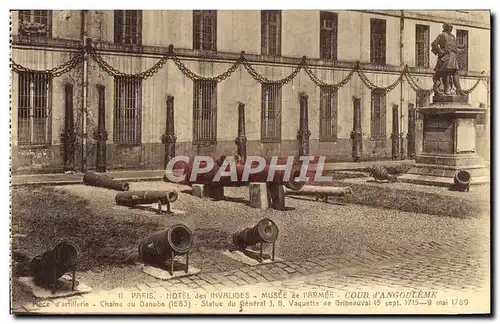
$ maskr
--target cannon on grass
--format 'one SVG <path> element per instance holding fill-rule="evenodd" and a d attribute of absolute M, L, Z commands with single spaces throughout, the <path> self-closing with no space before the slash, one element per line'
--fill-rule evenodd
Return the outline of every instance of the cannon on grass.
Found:
<path fill-rule="evenodd" d="M 301 189 L 297 190 L 286 190 L 285 195 L 292 196 L 314 196 L 318 202 L 319 201 L 328 202 L 328 198 L 332 196 L 337 197 L 345 197 L 354 193 L 350 187 L 338 187 L 324 186 L 320 186 L 304 185 Z"/>
<path fill-rule="evenodd" d="M 468 192 L 470 189 L 470 184 L 472 179 L 471 175 L 468 171 L 464 170 L 460 170 L 455 173 L 454 179 L 454 183 L 452 184 L 450 189 L 453 191 Z"/>
<path fill-rule="evenodd" d="M 47 251 L 40 255 L 35 256 L 30 263 L 30 270 L 34 283 L 39 286 L 44 288 L 51 289 L 52 294 L 56 293 L 58 279 L 68 272 L 72 272 L 72 290 L 75 290 L 76 278 L 76 267 L 79 257 L 79 248 L 74 244 L 67 241 L 63 241 L 58 244 L 52 249 Z"/>
<path fill-rule="evenodd" d="M 185 255 L 186 258 L 184 270 L 188 274 L 189 260 L 189 253 L 193 243 L 193 235 L 191 230 L 186 226 L 182 224 L 176 224 L 164 230 L 151 235 L 140 242 L 138 249 L 139 255 L 139 259 L 146 264 L 161 268 L 165 267 L 167 262 L 170 262 L 170 267 L 168 270 L 172 277 L 175 269 L 175 257 Z"/>
<path fill-rule="evenodd" d="M 386 168 L 379 164 L 375 164 L 377 165 L 373 165 L 370 169 L 370 175 L 374 178 L 376 182 L 387 180 L 390 182 L 399 182 L 399 180 L 396 176 L 389 173 Z"/>
<path fill-rule="evenodd" d="M 92 172 L 86 172 L 83 178 L 83 182 L 85 185 L 106 188 L 111 189 L 119 191 L 129 191 L 129 184 L 124 181 L 116 180 L 108 176 L 103 174 L 99 174 Z"/>
<path fill-rule="evenodd" d="M 119 193 L 115 196 L 115 200 L 116 204 L 123 206 L 131 207 L 139 205 L 147 205 L 151 204 L 158 203 L 158 213 L 162 213 L 162 206 L 165 205 L 167 206 L 167 213 L 171 213 L 170 203 L 175 202 L 178 198 L 178 192 L 174 190 L 169 190 L 165 191 L 130 191 Z"/>

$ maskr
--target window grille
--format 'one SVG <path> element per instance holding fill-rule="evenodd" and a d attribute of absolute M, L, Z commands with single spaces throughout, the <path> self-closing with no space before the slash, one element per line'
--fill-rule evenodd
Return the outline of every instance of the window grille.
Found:
<path fill-rule="evenodd" d="M 371 137 L 374 139 L 386 139 L 386 95 L 383 91 L 377 90 L 372 90 L 372 94 L 371 119 Z"/>
<path fill-rule="evenodd" d="M 51 127 L 50 123 L 51 113 L 51 76 L 47 73 L 33 73 L 23 72 L 19 74 L 18 101 L 18 146 L 35 145 L 41 145 L 50 144 L 51 140 Z"/>
<path fill-rule="evenodd" d="M 264 83 L 262 86 L 261 115 L 261 142 L 277 142 L 281 141 L 281 88 L 280 84 L 272 83 Z"/>
<path fill-rule="evenodd" d="M 121 144 L 141 144 L 141 118 L 142 94 L 141 79 L 133 77 L 115 77 L 114 92 L 115 99 L 114 116 L 114 142 Z"/>
<path fill-rule="evenodd" d="M 337 97 L 337 90 L 333 89 L 329 87 L 321 87 L 320 92 L 320 141 L 335 141 L 337 138 L 337 108 L 338 104 Z"/>
<path fill-rule="evenodd" d="M 194 133 L 193 140 L 195 144 L 210 144 L 216 142 L 217 138 L 217 81 L 197 80 L 194 83 L 193 114 L 193 127 Z"/>

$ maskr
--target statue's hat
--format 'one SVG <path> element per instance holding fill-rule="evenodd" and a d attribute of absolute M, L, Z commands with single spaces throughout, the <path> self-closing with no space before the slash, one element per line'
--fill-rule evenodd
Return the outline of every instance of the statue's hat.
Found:
<path fill-rule="evenodd" d="M 443 29 L 451 29 L 454 27 L 449 23 L 445 23 L 442 25 Z"/>

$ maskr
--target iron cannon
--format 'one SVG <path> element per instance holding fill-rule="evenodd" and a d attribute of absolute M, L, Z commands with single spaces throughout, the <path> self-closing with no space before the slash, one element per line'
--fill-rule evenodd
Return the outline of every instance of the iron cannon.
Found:
<path fill-rule="evenodd" d="M 47 251 L 40 255 L 35 256 L 30 263 L 30 271 L 34 281 L 38 286 L 46 288 L 52 288 L 52 292 L 54 292 L 56 283 L 58 279 L 68 272 L 73 271 L 73 290 L 75 283 L 75 271 L 79 256 L 79 250 L 77 246 L 71 242 L 63 241 L 58 244 L 52 249 Z"/>
<path fill-rule="evenodd" d="M 115 200 L 116 204 L 124 206 L 134 206 L 140 204 L 151 204 L 159 202 L 163 204 L 171 203 L 176 201 L 178 197 L 177 191 L 173 190 L 169 190 L 167 191 L 130 191 L 119 193 L 115 196 Z"/>
<path fill-rule="evenodd" d="M 103 174 L 99 174 L 91 172 L 86 172 L 83 178 L 83 183 L 86 185 L 105 188 L 112 189 L 120 191 L 129 191 L 129 185 L 127 182 L 116 180 L 108 176 Z"/>
<path fill-rule="evenodd" d="M 175 256 L 180 255 L 178 256 L 186 255 L 186 260 L 184 272 L 188 273 L 189 253 L 193 243 L 193 233 L 188 227 L 182 224 L 176 224 L 164 230 L 151 235 L 140 242 L 138 250 L 140 260 L 147 264 L 161 268 L 165 266 L 167 261 L 170 261 L 171 266 L 169 271 L 172 276 L 174 271 Z"/>
<path fill-rule="evenodd" d="M 245 169 L 249 166 L 237 156 L 235 157 L 236 181 L 233 181 L 230 175 L 222 175 L 218 181 L 214 181 L 219 170 L 226 158 L 225 156 L 221 156 L 214 164 L 210 170 L 204 173 L 199 173 L 192 179 L 194 163 L 194 158 L 187 163 L 181 160 L 175 164 L 172 171 L 176 176 L 185 175 L 185 179 L 179 183 L 188 185 L 199 184 L 212 184 L 216 183 L 222 186 L 233 187 L 246 186 L 252 182 L 264 182 L 284 185 L 286 187 L 292 190 L 298 190 L 305 185 L 305 181 L 295 179 L 301 174 L 302 162 L 296 158 L 293 162 L 288 178 L 284 170 L 276 170 L 272 178 L 268 180 L 268 176 L 271 169 L 271 163 L 270 159 L 266 159 L 266 164 L 262 170 L 255 173 L 248 173 L 248 178 L 244 179 Z M 309 164 L 306 176 L 310 178 L 314 176 L 316 169 L 317 158 L 309 162 Z M 277 165 L 285 166 L 288 158 L 281 158 L 277 160 Z M 208 166 L 204 160 L 199 163 L 200 169 Z M 255 169 L 259 164 L 255 160 L 250 166 Z M 163 180 L 168 181 L 166 175 Z M 229 170 L 228 167 L 224 172 Z"/>

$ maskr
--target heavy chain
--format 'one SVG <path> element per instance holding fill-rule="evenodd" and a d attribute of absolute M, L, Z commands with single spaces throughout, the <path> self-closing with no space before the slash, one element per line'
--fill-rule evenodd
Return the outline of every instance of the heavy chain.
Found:
<path fill-rule="evenodd" d="M 171 53 L 171 57 L 174 62 L 179 69 L 185 75 L 190 79 L 194 81 L 197 80 L 211 81 L 215 81 L 219 83 L 225 80 L 235 72 L 238 67 L 242 62 L 242 58 L 241 57 L 230 67 L 226 71 L 219 75 L 214 77 L 206 77 L 200 76 L 196 74 L 187 68 L 175 54 Z"/>
<path fill-rule="evenodd" d="M 104 60 L 101 56 L 97 54 L 94 48 L 90 48 L 89 53 L 96 62 L 100 68 L 110 75 L 116 77 L 116 76 L 125 77 L 137 78 L 146 79 L 153 76 L 155 74 L 167 63 L 168 59 L 167 55 L 163 56 L 154 66 L 142 72 L 134 74 L 129 74 L 121 72 L 116 69 Z"/>
<path fill-rule="evenodd" d="M 259 74 L 251 65 L 246 58 L 243 57 L 242 62 L 243 65 L 248 72 L 254 79 L 260 83 L 273 83 L 277 84 L 282 85 L 286 84 L 293 80 L 300 71 L 306 62 L 304 56 L 300 64 L 293 70 L 291 74 L 286 77 L 282 79 L 276 80 L 272 80 L 265 77 Z"/>
<path fill-rule="evenodd" d="M 409 73 L 407 72 L 405 75 L 408 81 L 408 82 L 415 92 L 416 91 L 425 92 L 429 93 L 433 92 L 433 89 L 425 89 L 421 88 Z M 482 80 L 484 80 L 485 79 L 481 78 L 476 81 L 476 82 L 471 88 L 462 90 L 464 93 L 469 94 L 473 92 Z"/>
<path fill-rule="evenodd" d="M 361 69 L 358 67 L 356 71 L 360 78 L 367 87 L 371 90 L 380 90 L 385 92 L 386 93 L 390 92 L 403 80 L 403 76 L 406 72 L 406 68 L 403 69 L 399 76 L 393 83 L 386 87 L 380 87 L 376 85 L 368 79 Z"/>
<path fill-rule="evenodd" d="M 466 94 L 469 94 L 473 92 L 479 84 L 481 81 L 481 79 L 478 79 L 474 85 L 469 89 L 463 90 Z"/>
<path fill-rule="evenodd" d="M 223 73 L 214 77 L 205 77 L 198 75 L 187 68 L 185 64 L 174 54 L 172 50 L 161 58 L 154 66 L 142 72 L 134 74 L 129 74 L 118 71 L 108 63 L 96 52 L 95 48 L 89 47 L 84 47 L 73 57 L 68 61 L 52 69 L 40 70 L 29 69 L 18 64 L 11 59 L 11 67 L 15 72 L 42 73 L 48 74 L 51 77 L 58 77 L 70 71 L 83 61 L 86 51 L 95 60 L 99 67 L 111 76 L 130 77 L 145 79 L 152 77 L 171 59 L 183 74 L 192 80 L 198 80 L 215 81 L 219 83 L 229 78 L 235 71 L 242 64 L 250 75 L 257 81 L 261 83 L 271 83 L 284 85 L 292 81 L 298 74 L 302 68 L 313 82 L 320 87 L 328 87 L 336 90 L 346 85 L 351 79 L 356 72 L 364 84 L 371 90 L 381 90 L 387 93 L 391 91 L 406 78 L 411 88 L 415 91 L 431 93 L 433 89 L 423 89 L 409 73 L 406 65 L 396 80 L 387 87 L 380 87 L 371 82 L 360 68 L 359 63 L 354 67 L 344 79 L 337 83 L 329 84 L 319 79 L 313 70 L 308 66 L 305 55 L 297 67 L 287 77 L 277 80 L 271 80 L 259 74 L 252 66 L 245 57 L 243 52 L 236 62 Z M 481 78 L 469 89 L 463 91 L 468 94 L 474 91 L 481 81 L 485 82 L 484 78 Z"/>
<path fill-rule="evenodd" d="M 84 51 L 82 50 L 73 57 L 68 61 L 64 63 L 57 67 L 51 68 L 53 69 L 39 70 L 30 69 L 17 64 L 14 60 L 10 59 L 12 68 L 15 72 L 20 73 L 26 72 L 29 73 L 37 73 L 48 74 L 51 78 L 60 76 L 70 71 L 83 61 L 84 57 Z"/>
<path fill-rule="evenodd" d="M 306 73 L 313 82 L 319 87 L 328 87 L 333 89 L 336 90 L 344 86 L 350 81 L 356 70 L 354 67 L 344 79 L 337 83 L 331 84 L 326 83 L 318 78 L 312 70 L 306 63 L 304 67 Z"/>
<path fill-rule="evenodd" d="M 426 92 L 430 93 L 434 90 L 430 89 L 425 89 L 419 86 L 418 84 L 408 72 L 407 71 L 404 75 L 412 89 L 417 92 Z"/>

